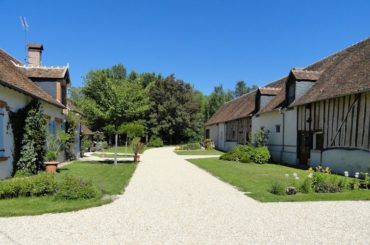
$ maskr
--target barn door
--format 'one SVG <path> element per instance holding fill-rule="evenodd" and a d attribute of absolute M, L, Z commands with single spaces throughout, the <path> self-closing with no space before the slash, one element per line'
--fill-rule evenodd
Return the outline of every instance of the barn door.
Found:
<path fill-rule="evenodd" d="M 312 142 L 312 135 L 310 132 L 306 131 L 299 131 L 298 139 L 299 147 L 299 151 L 298 149 L 299 157 L 298 155 L 300 165 L 306 165 L 308 164 L 308 160 L 310 157 L 310 153 Z"/>

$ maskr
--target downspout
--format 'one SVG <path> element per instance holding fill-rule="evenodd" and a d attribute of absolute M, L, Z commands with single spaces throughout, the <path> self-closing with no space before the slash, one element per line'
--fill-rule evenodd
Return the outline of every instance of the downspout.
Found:
<path fill-rule="evenodd" d="M 283 154 L 285 150 L 285 111 L 280 109 L 279 110 L 279 111 L 282 115 L 282 149 L 280 155 L 280 162 L 283 162 Z"/>

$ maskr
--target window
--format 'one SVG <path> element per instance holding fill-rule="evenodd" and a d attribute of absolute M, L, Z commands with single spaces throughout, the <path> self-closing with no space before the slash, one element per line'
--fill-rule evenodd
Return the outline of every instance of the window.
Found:
<path fill-rule="evenodd" d="M 4 145 L 5 130 L 6 128 L 4 117 L 5 113 L 5 109 L 4 108 L 0 108 L 0 157 L 3 157 L 5 152 Z"/>
<path fill-rule="evenodd" d="M 208 129 L 206 129 L 206 134 L 205 132 L 206 136 L 205 134 L 206 139 L 209 139 L 210 137 L 210 130 Z"/>
<path fill-rule="evenodd" d="M 275 125 L 275 127 L 276 133 L 280 133 L 281 129 L 281 126 L 279 125 Z"/>
<path fill-rule="evenodd" d="M 313 145 L 315 150 L 323 150 L 323 141 L 324 143 L 323 133 L 321 132 L 318 132 L 314 133 L 314 143 Z"/>
<path fill-rule="evenodd" d="M 233 130 L 232 133 L 232 140 L 235 140 L 235 130 Z"/>

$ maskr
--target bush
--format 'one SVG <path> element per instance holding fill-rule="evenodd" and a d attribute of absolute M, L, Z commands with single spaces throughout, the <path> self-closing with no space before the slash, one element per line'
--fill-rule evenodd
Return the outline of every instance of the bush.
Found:
<path fill-rule="evenodd" d="M 271 193 L 277 195 L 285 195 L 286 193 L 285 191 L 285 187 L 279 182 L 274 182 L 271 187 L 270 192 Z"/>
<path fill-rule="evenodd" d="M 321 182 L 314 186 L 315 190 L 315 192 L 322 193 L 331 193 L 340 192 L 342 191 L 340 187 L 337 185 L 333 183 L 329 182 Z"/>
<path fill-rule="evenodd" d="M 205 140 L 204 141 L 204 148 L 207 150 L 212 150 L 214 148 L 214 144 L 212 140 L 208 139 L 207 139 Z"/>
<path fill-rule="evenodd" d="M 41 173 L 41 174 L 29 177 L 18 178 L 14 178 L 6 180 L 0 182 L 0 199 L 20 197 L 21 196 L 38 196 L 51 195 L 55 192 L 57 188 L 57 184 L 54 175 L 45 173 Z"/>
<path fill-rule="evenodd" d="M 164 144 L 162 139 L 157 136 L 152 136 L 149 141 L 147 145 L 149 147 L 162 147 Z"/>
<path fill-rule="evenodd" d="M 312 193 L 313 191 L 313 182 L 311 178 L 306 178 L 301 185 L 299 189 L 301 191 L 299 192 L 306 193 Z"/>
<path fill-rule="evenodd" d="M 96 197 L 100 194 L 101 194 L 99 190 L 94 186 L 93 185 L 91 181 L 69 175 L 64 175 L 58 184 L 58 189 L 56 193 L 56 198 L 63 199 L 73 200 L 80 199 L 87 199 Z"/>
<path fill-rule="evenodd" d="M 249 156 L 243 156 L 240 160 L 240 162 L 245 163 L 252 163 L 253 162 L 250 158 Z"/>
<path fill-rule="evenodd" d="M 225 153 L 222 155 L 221 155 L 219 159 L 221 160 L 230 161 L 237 161 L 239 160 L 238 156 L 235 152 L 231 151 L 226 153 Z"/>
<path fill-rule="evenodd" d="M 201 149 L 201 147 L 200 143 L 190 143 L 180 146 L 180 150 L 197 150 Z"/>
<path fill-rule="evenodd" d="M 259 147 L 254 150 L 252 155 L 251 158 L 255 163 L 263 164 L 268 162 L 271 156 L 269 151 L 267 147 Z"/>

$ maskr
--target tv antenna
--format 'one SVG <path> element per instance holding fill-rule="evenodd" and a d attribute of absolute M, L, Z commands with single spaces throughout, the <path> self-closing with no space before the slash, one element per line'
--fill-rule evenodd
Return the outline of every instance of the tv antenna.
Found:
<path fill-rule="evenodd" d="M 24 31 L 24 35 L 25 49 L 25 60 L 24 58 L 26 65 L 27 63 L 27 33 L 29 30 L 29 26 L 25 17 L 24 16 L 20 16 L 20 20 L 22 27 Z"/>

